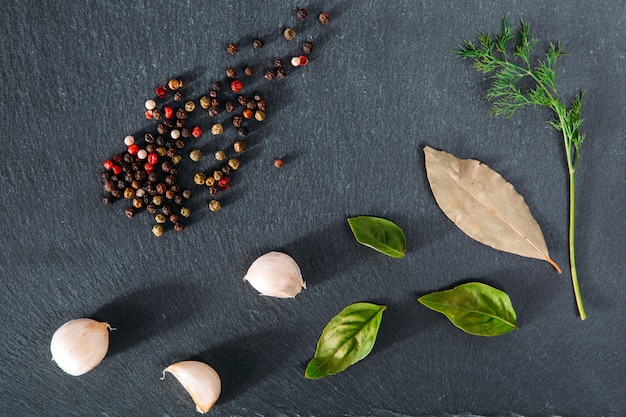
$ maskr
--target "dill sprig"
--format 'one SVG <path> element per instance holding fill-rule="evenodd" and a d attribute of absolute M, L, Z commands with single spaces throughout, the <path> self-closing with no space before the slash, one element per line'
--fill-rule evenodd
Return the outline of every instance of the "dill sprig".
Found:
<path fill-rule="evenodd" d="M 580 155 L 580 148 L 586 136 L 579 131 L 583 121 L 581 117 L 581 108 L 585 92 L 581 91 L 568 107 L 558 96 L 556 81 L 556 60 L 565 55 L 559 43 L 551 43 L 543 59 L 533 59 L 532 54 L 541 41 L 533 36 L 527 23 L 521 19 L 517 32 L 514 36 L 511 24 L 504 18 L 498 35 L 478 33 L 478 44 L 466 40 L 455 52 L 464 59 L 469 59 L 473 61 L 472 67 L 488 76 L 491 84 L 485 98 L 493 102 L 491 113 L 509 118 L 520 108 L 528 105 L 548 107 L 555 114 L 555 118 L 549 124 L 562 134 L 569 176 L 569 233 L 568 237 L 569 247 L 570 269 L 576 302 L 581 319 L 586 319 L 578 282 L 575 258 L 574 232 L 575 228 L 575 185 L 574 176 Z M 510 42 L 515 38 L 514 44 Z"/>

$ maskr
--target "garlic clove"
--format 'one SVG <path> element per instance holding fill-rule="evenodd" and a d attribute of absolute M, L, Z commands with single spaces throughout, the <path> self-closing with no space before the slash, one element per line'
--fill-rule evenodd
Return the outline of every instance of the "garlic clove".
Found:
<path fill-rule="evenodd" d="M 195 361 L 183 361 L 168 366 L 163 372 L 162 381 L 165 377 L 165 373 L 168 372 L 175 376 L 176 378 L 191 396 L 196 406 L 198 412 L 205 413 L 215 404 L 221 392 L 221 381 L 217 372 L 211 367 L 203 362 Z"/>
<path fill-rule="evenodd" d="M 269 252 L 255 260 L 250 267 L 245 275 L 244 280 L 248 281 L 262 295 L 280 298 L 294 298 L 304 287 L 306 290 L 306 284 L 303 280 L 299 266 L 294 259 L 285 253 L 277 252 Z"/>
<path fill-rule="evenodd" d="M 67 322 L 57 329 L 53 335 L 50 346 L 53 359 L 62 370 L 71 375 L 78 376 L 86 373 L 98 365 L 104 358 L 108 350 L 109 342 L 109 331 L 113 330 L 109 324 L 104 322 L 100 322 L 87 318 L 79 318 Z"/>

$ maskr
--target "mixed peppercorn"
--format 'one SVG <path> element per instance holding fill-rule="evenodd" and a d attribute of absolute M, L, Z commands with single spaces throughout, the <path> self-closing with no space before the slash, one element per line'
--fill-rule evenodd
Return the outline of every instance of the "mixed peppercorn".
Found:
<path fill-rule="evenodd" d="M 201 125 L 205 124 L 199 117 L 217 118 L 224 111 L 230 115 L 212 124 L 209 132 L 215 137 L 222 135 L 229 129 L 229 123 L 221 124 L 229 120 L 238 137 L 228 148 L 216 151 L 214 157 L 218 164 L 207 172 L 197 170 L 193 175 L 193 183 L 208 190 L 210 197 L 208 208 L 211 212 L 219 211 L 222 206 L 216 197 L 219 193 L 230 189 L 233 173 L 239 169 L 241 162 L 238 156 L 246 150 L 250 123 L 259 123 L 265 121 L 268 105 L 262 93 L 256 92 L 246 94 L 244 80 L 255 75 L 253 66 L 245 65 L 243 69 L 244 78 L 238 77 L 237 69 L 230 65 L 225 72 L 229 88 L 223 88 L 222 82 L 216 81 L 212 83 L 208 93 L 196 99 L 185 99 L 186 80 L 176 77 L 171 79 L 164 85 L 157 86 L 154 92 L 155 97 L 146 101 L 144 110 L 145 118 L 155 123 L 152 129 L 141 135 L 129 135 L 124 138 L 124 151 L 103 162 L 104 171 L 101 176 L 105 193 L 103 204 L 110 205 L 119 199 L 126 202 L 125 213 L 130 219 L 143 210 L 155 218 L 152 228 L 153 235 L 161 236 L 167 228 L 182 232 L 185 227 L 185 219 L 191 215 L 190 202 L 192 190 L 179 184 L 179 168 L 187 156 L 194 164 L 203 158 L 202 152 L 195 147 L 190 151 L 186 151 L 187 146 L 204 135 Z M 282 59 L 276 57 L 261 75 L 265 80 L 283 79 L 287 74 L 287 69 Z M 302 45 L 302 52 L 292 57 L 290 63 L 293 68 L 307 66 L 314 47 L 312 42 L 306 40 Z M 288 42 L 298 38 L 295 29 L 288 28 L 283 30 L 283 36 Z M 226 52 L 233 57 L 239 52 L 240 46 L 233 42 L 226 45 Z M 295 15 L 299 21 L 306 19 L 308 14 L 304 8 L 298 8 Z M 264 47 L 263 39 L 253 39 L 251 47 L 257 51 Z M 328 13 L 320 13 L 319 22 L 325 24 L 329 22 Z M 283 161 L 279 157 L 272 162 L 277 169 L 283 166 Z"/>

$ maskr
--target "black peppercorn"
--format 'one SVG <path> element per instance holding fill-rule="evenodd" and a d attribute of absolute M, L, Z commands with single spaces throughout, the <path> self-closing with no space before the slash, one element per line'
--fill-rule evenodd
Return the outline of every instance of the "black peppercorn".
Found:
<path fill-rule="evenodd" d="M 239 137 L 244 138 L 247 136 L 248 132 L 247 128 L 243 127 L 239 127 L 237 132 Z"/>
<path fill-rule="evenodd" d="M 236 77 L 236 70 L 234 67 L 230 67 L 226 69 L 226 75 L 227 77 L 232 79 Z"/>
<path fill-rule="evenodd" d="M 253 75 L 254 71 L 252 67 L 250 66 L 246 66 L 244 69 L 244 74 L 249 77 Z"/>
<path fill-rule="evenodd" d="M 219 191 L 218 187 L 214 186 L 210 186 L 212 187 L 209 187 L 209 191 L 210 195 L 215 196 Z"/>
<path fill-rule="evenodd" d="M 167 190 L 167 185 L 164 183 L 158 183 L 156 186 L 156 190 L 159 195 L 164 195 Z"/>
<path fill-rule="evenodd" d="M 166 173 L 167 173 L 173 168 L 173 164 L 169 161 L 164 161 L 161 165 L 161 169 Z"/>
<path fill-rule="evenodd" d="M 107 181 L 103 183 L 103 187 L 104 191 L 109 192 L 110 192 L 115 189 L 116 185 L 116 183 L 112 181 Z"/>
<path fill-rule="evenodd" d="M 284 67 L 284 63 L 281 59 L 277 58 L 274 61 L 274 67 L 277 68 L 282 68 Z"/>
<path fill-rule="evenodd" d="M 286 72 L 284 68 L 278 68 L 276 71 L 276 78 L 280 79 L 284 79 L 286 75 Z"/>
<path fill-rule="evenodd" d="M 185 226 L 184 225 L 183 223 L 179 221 L 180 222 L 175 223 L 174 226 L 174 230 L 179 232 L 183 231 Z"/>
<path fill-rule="evenodd" d="M 186 189 L 182 191 L 182 198 L 183 196 L 186 200 L 187 199 L 191 198 L 191 190 L 187 189 Z"/>
<path fill-rule="evenodd" d="M 233 126 L 238 127 L 239 127 L 242 125 L 243 121 L 243 117 L 241 116 L 234 116 L 233 119 Z"/>
<path fill-rule="evenodd" d="M 187 112 L 183 109 L 181 108 L 176 111 L 176 118 L 180 120 L 183 120 L 187 118 Z"/>
<path fill-rule="evenodd" d="M 155 109 L 152 110 L 152 117 L 154 120 L 158 120 L 161 119 L 162 115 L 162 113 L 160 109 L 155 108 Z"/>
<path fill-rule="evenodd" d="M 226 48 L 227 52 L 231 55 L 236 55 L 238 51 L 238 47 L 237 45 L 233 43 L 229 43 Z"/>
<path fill-rule="evenodd" d="M 308 14 L 306 9 L 302 8 L 298 8 L 296 12 L 296 16 L 298 20 L 305 20 Z"/>
<path fill-rule="evenodd" d="M 181 136 L 184 138 L 189 138 L 191 135 L 191 131 L 190 129 L 185 127 L 181 129 Z"/>
<path fill-rule="evenodd" d="M 219 113 L 219 111 L 217 107 L 210 107 L 208 111 L 208 112 L 209 117 L 214 117 L 218 115 Z"/>
<path fill-rule="evenodd" d="M 217 81 L 216 81 L 212 83 L 211 90 L 217 92 L 219 92 L 221 90 L 222 86 L 221 82 Z"/>
<path fill-rule="evenodd" d="M 172 210 L 170 206 L 168 205 L 164 205 L 161 207 L 161 211 L 164 215 L 169 216 L 172 214 Z"/>
<path fill-rule="evenodd" d="M 265 71 L 264 78 L 268 80 L 273 80 L 276 76 L 275 70 L 269 69 Z"/>
<path fill-rule="evenodd" d="M 183 198 L 179 195 L 177 195 L 174 197 L 174 201 L 176 205 L 182 206 L 183 202 Z"/>
<path fill-rule="evenodd" d="M 184 97 L 182 93 L 178 91 L 174 94 L 174 100 L 177 101 L 182 101 Z"/>
<path fill-rule="evenodd" d="M 264 44 L 263 40 L 259 39 L 254 39 L 253 44 L 253 48 L 257 50 L 263 48 Z"/>
<path fill-rule="evenodd" d="M 135 213 L 135 211 L 134 207 L 128 207 L 125 209 L 125 213 L 128 218 L 130 218 L 134 217 Z"/>
<path fill-rule="evenodd" d="M 246 104 L 248 101 L 247 97 L 244 95 L 239 95 L 237 98 L 238 101 L 241 106 L 246 106 Z"/>
<path fill-rule="evenodd" d="M 112 205 L 114 200 L 115 199 L 111 196 L 107 196 L 103 197 L 103 203 L 106 205 Z"/>
<path fill-rule="evenodd" d="M 266 111 L 266 101 L 264 100 L 258 100 L 257 103 L 257 107 L 259 110 Z"/>
<path fill-rule="evenodd" d="M 330 21 L 330 15 L 326 12 L 324 12 L 319 15 L 319 22 L 322 24 L 328 24 Z"/>
<path fill-rule="evenodd" d="M 225 110 L 228 112 L 230 112 L 234 111 L 235 107 L 234 103 L 231 101 L 227 101 L 225 104 Z"/>
<path fill-rule="evenodd" d="M 306 54 L 310 54 L 313 51 L 314 47 L 313 43 L 311 42 L 304 42 L 302 45 L 303 52 Z"/>
<path fill-rule="evenodd" d="M 165 134 L 168 130 L 164 124 L 158 124 L 157 127 L 157 132 L 160 134 Z"/>

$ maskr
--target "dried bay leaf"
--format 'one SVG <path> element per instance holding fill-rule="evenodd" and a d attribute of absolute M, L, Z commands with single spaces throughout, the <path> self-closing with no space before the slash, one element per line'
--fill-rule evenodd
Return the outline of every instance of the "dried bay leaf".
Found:
<path fill-rule="evenodd" d="M 523 256 L 547 261 L 560 273 L 561 269 L 550 257 L 541 229 L 531 213 L 523 198 L 510 183 L 503 179 L 498 173 L 479 161 L 471 159 L 462 160 L 449 153 L 426 146 L 424 150 L 427 175 L 434 197 L 444 214 L 469 236 L 479 242 L 499 250 Z"/>
<path fill-rule="evenodd" d="M 490 286 L 477 282 L 470 282 L 445 291 L 436 292 L 422 296 L 417 300 L 423 305 L 446 316 L 455 326 L 470 334 L 481 336 L 495 336 L 504 334 L 518 328 L 516 321 L 516 314 L 509 297 L 506 293 Z"/>

